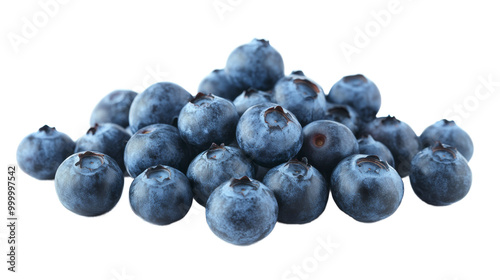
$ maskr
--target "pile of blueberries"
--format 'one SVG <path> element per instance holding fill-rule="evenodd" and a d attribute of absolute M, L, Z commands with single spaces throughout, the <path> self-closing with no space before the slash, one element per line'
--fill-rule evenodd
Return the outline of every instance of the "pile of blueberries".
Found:
<path fill-rule="evenodd" d="M 410 126 L 392 116 L 376 117 L 382 102 L 379 90 L 373 82 L 362 75 L 345 76 L 333 85 L 329 93 L 325 94 L 321 86 L 298 70 L 285 77 L 282 56 L 265 40 L 254 39 L 250 43 L 239 46 L 229 55 L 225 68 L 215 70 L 202 80 L 195 97 L 173 82 L 160 82 L 152 85 L 140 94 L 127 90 L 117 90 L 104 97 L 91 113 L 91 128 L 76 142 L 66 135 L 46 125 L 23 139 L 17 150 L 17 162 L 24 172 L 40 180 L 54 180 L 58 198 L 66 208 L 79 215 L 98 216 L 110 211 L 121 198 L 126 175 L 133 178 L 129 191 L 130 204 L 134 213 L 148 222 L 159 225 L 166 225 L 182 219 L 190 209 L 193 199 L 206 208 L 206 220 L 210 229 L 220 238 L 232 244 L 250 245 L 266 237 L 278 222 L 290 224 L 306 224 L 323 214 L 330 192 L 338 208 L 359 222 L 375 222 L 391 216 L 400 205 L 404 191 L 402 178 L 409 176 L 414 193 L 426 203 L 438 206 L 449 205 L 462 199 L 470 189 L 472 177 L 468 163 L 474 150 L 470 136 L 452 121 L 442 120 L 430 126 L 418 137 Z"/>

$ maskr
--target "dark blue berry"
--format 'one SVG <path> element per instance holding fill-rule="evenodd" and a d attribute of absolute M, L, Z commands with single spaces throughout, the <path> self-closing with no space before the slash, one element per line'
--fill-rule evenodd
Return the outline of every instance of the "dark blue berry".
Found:
<path fill-rule="evenodd" d="M 240 178 L 245 176 L 253 178 L 255 174 L 255 168 L 250 159 L 246 157 L 242 150 L 238 148 L 229 146 L 212 144 L 210 148 L 203 152 L 193 159 L 189 166 L 186 174 L 191 184 L 195 200 L 201 205 L 205 206 L 208 199 L 213 190 L 226 181 L 232 178 Z"/>
<path fill-rule="evenodd" d="M 404 190 L 403 181 L 396 171 L 384 161 L 380 161 L 377 156 L 370 156 L 358 154 L 350 156 L 339 163 L 331 177 L 331 186 L 332 196 L 338 207 L 344 212 L 356 220 L 362 222 L 375 222 L 386 218 L 393 214 L 397 209 L 402 201 Z"/>
<path fill-rule="evenodd" d="M 249 245 L 257 242 L 268 236 L 273 229 L 277 221 L 278 215 L 278 205 L 273 193 L 270 189 L 258 181 L 243 176 L 242 178 L 229 180 L 217 187 L 208 199 L 206 209 L 206 219 L 209 226 L 213 233 L 223 240 L 236 245 Z"/>
<path fill-rule="evenodd" d="M 283 223 L 292 224 L 302 224 L 311 222 L 320 216 L 323 212 L 328 201 L 329 189 L 328 185 L 321 173 L 315 168 L 307 163 L 307 158 L 301 161 L 294 159 L 273 168 L 268 172 L 264 178 L 263 183 L 272 190 L 278 203 L 279 208 L 278 221 Z"/>
<path fill-rule="evenodd" d="M 410 174 L 410 180 L 413 190 L 420 199 L 429 204 L 437 206 L 442 206 L 449 205 L 458 201 L 465 197 L 470 189 L 472 181 L 472 174 L 465 157 L 463 157 L 457 149 L 448 145 L 437 142 L 432 146 L 428 147 L 419 152 L 413 159 Z"/>
<path fill-rule="evenodd" d="M 163 165 L 158 165 L 147 169 L 134 179 L 129 190 L 129 199 L 131 207 L 134 213 L 146 221 L 158 225 L 167 225 L 182 219 L 188 212 L 192 204 L 193 196 L 189 182 L 185 175 L 177 169 Z"/>
<path fill-rule="evenodd" d="M 54 179 L 55 174 L 60 164 L 69 156 L 74 152 L 75 146 L 75 142 L 67 135 L 56 130 L 55 128 L 45 125 L 36 132 L 30 134 L 21 141 L 17 149 L 16 155 L 18 164 L 22 171 L 35 178 L 41 180 L 49 180 Z"/>
<path fill-rule="evenodd" d="M 88 151 L 74 154 L 67 158 L 58 168 L 55 177 L 55 188 L 60 201 L 67 209 L 77 214 L 85 216 L 96 216 L 101 215 L 111 210 L 118 202 L 122 194 L 124 183 L 124 177 L 122 172 L 116 161 L 107 155 Z"/>

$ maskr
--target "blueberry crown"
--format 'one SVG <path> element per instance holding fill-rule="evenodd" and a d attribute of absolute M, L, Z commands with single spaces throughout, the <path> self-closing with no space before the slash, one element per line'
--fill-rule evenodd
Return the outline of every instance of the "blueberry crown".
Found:
<path fill-rule="evenodd" d="M 202 101 L 206 101 L 208 100 L 210 101 L 214 99 L 214 95 L 211 93 L 206 94 L 201 92 L 198 92 L 196 96 L 190 100 L 190 103 L 197 105 L 197 103 L 201 102 L 200 106 L 201 105 L 205 103 Z"/>
<path fill-rule="evenodd" d="M 396 124 L 400 123 L 400 119 L 399 121 L 396 117 L 389 115 L 386 117 L 382 118 L 381 122 L 385 125 Z"/>
<path fill-rule="evenodd" d="M 360 158 L 356 161 L 356 165 L 360 168 L 363 163 L 370 163 L 375 165 L 385 170 L 389 170 L 389 166 L 387 162 L 385 161 L 380 160 L 380 159 L 378 156 L 374 155 L 368 155 L 368 156 L 361 158 Z"/>
<path fill-rule="evenodd" d="M 229 185 L 234 191 L 240 193 L 245 196 L 248 192 L 250 190 L 257 190 L 259 187 L 258 183 L 254 182 L 253 180 L 246 176 L 244 176 L 239 179 L 236 178 L 232 178 Z"/>
<path fill-rule="evenodd" d="M 314 83 L 311 81 L 307 79 L 299 78 L 297 78 L 293 80 L 293 83 L 298 85 L 301 84 L 306 86 L 311 89 L 316 93 L 319 93 L 320 91 L 319 87 Z"/>
<path fill-rule="evenodd" d="M 48 134 L 51 133 L 56 130 L 55 127 L 51 127 L 47 125 L 45 125 L 39 128 L 39 132 L 44 132 Z"/>
<path fill-rule="evenodd" d="M 217 145 L 216 143 L 212 143 L 212 144 L 208 150 L 207 149 L 206 155 L 208 159 L 217 159 L 221 157 L 224 152 L 225 151 L 227 150 L 224 143 L 220 144 L 222 145 Z"/>
<path fill-rule="evenodd" d="M 442 151 L 449 153 L 453 158 L 454 159 L 456 159 L 457 155 L 457 150 L 456 148 L 446 144 L 444 144 L 439 141 L 435 141 L 435 142 L 431 148 L 433 154 L 437 152 Z"/>
<path fill-rule="evenodd" d="M 86 159 L 90 157 L 92 157 L 99 160 L 100 162 L 99 166 L 100 165 L 104 164 L 104 154 L 101 154 L 90 151 L 87 151 L 83 153 L 79 153 L 78 156 L 79 160 L 75 163 L 75 166 L 80 166 L 80 168 L 84 168 L 91 169 L 84 161 L 84 159 Z M 90 162 L 90 164 L 93 164 L 93 162 Z"/>
<path fill-rule="evenodd" d="M 95 135 L 96 131 L 97 132 L 99 125 L 100 124 L 96 123 L 95 124 L 93 127 L 89 128 L 87 132 L 86 133 L 86 134 L 90 134 L 91 133 L 93 135 Z"/>
<path fill-rule="evenodd" d="M 361 82 L 365 83 L 369 81 L 368 80 L 364 75 L 360 74 L 355 74 L 357 75 L 351 75 L 343 77 L 344 82 L 348 83 Z"/>
<path fill-rule="evenodd" d="M 442 122 L 443 120 L 444 125 L 448 125 L 452 126 L 450 125 L 455 125 L 455 122 L 452 120 L 443 119 Z"/>
<path fill-rule="evenodd" d="M 145 174 L 148 179 L 152 177 L 150 176 L 159 171 L 161 171 L 168 174 L 168 176 L 161 176 L 160 178 L 163 180 L 170 180 L 171 174 L 171 173 L 170 169 L 162 165 L 156 165 L 158 166 L 150 167 L 147 169 Z"/>
<path fill-rule="evenodd" d="M 281 129 L 285 126 L 290 122 L 293 122 L 290 113 L 284 111 L 284 109 L 280 106 L 275 106 L 267 109 L 264 113 L 264 119 L 267 124 L 272 128 L 277 128 Z M 269 122 L 267 118 L 269 113 L 278 113 L 284 119 L 285 123 L 283 126 L 278 125 L 283 123 L 280 121 L 278 122 L 275 117 L 270 117 L 274 120 L 274 124 L 271 119 Z"/>
<path fill-rule="evenodd" d="M 338 105 L 327 110 L 328 115 L 334 115 L 339 116 L 343 118 L 347 118 L 350 119 L 351 117 L 350 113 L 347 108 L 347 107 L 342 105 Z"/>

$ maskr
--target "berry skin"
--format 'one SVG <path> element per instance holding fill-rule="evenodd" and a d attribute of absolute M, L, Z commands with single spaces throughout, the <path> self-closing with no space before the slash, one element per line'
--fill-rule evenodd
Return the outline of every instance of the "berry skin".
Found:
<path fill-rule="evenodd" d="M 378 141 L 375 141 L 371 135 L 367 135 L 369 136 L 364 136 L 358 139 L 359 152 L 360 154 L 375 155 L 381 160 L 386 162 L 393 167 L 395 166 L 394 159 L 390 150 L 382 143 Z"/>
<path fill-rule="evenodd" d="M 395 162 L 395 168 L 402 178 L 408 176 L 411 168 L 411 161 L 413 157 L 420 149 L 420 141 L 418 137 L 409 125 L 391 116 L 378 118 L 362 127 L 361 135 L 371 135 L 373 139 L 382 143 L 390 150 Z"/>
<path fill-rule="evenodd" d="M 124 151 L 127 143 L 131 136 L 127 131 L 120 126 L 112 123 L 107 123 L 97 124 L 97 123 L 89 129 L 85 135 L 76 140 L 75 153 L 86 151 L 94 151 L 105 154 L 113 158 L 124 172 L 126 171 L 124 163 Z"/>
<path fill-rule="evenodd" d="M 97 105 L 96 105 L 91 114 L 90 122 L 90 126 L 93 126 L 97 123 L 113 123 L 125 128 L 129 126 L 129 113 L 130 107 L 137 94 L 136 92 L 129 90 L 116 90 L 106 95 Z"/>
<path fill-rule="evenodd" d="M 307 163 L 307 158 L 301 161 L 294 159 L 273 168 L 268 172 L 264 178 L 263 183 L 272 190 L 278 203 L 279 208 L 278 221 L 283 223 L 292 224 L 303 224 L 311 222 L 320 216 L 323 212 L 328 201 L 329 189 L 328 185 L 321 173 L 316 169 Z"/>
<path fill-rule="evenodd" d="M 333 85 L 327 97 L 327 101 L 337 104 L 344 104 L 353 107 L 358 113 L 362 121 L 368 122 L 374 119 L 381 106 L 381 95 L 376 85 L 370 80 L 360 74 L 347 76 L 344 77 Z"/>
<path fill-rule="evenodd" d="M 315 82 L 311 79 L 307 77 L 301 71 L 297 71 L 280 79 L 275 85 L 273 91 L 273 102 L 277 103 L 292 112 L 298 119 L 302 126 L 304 126 L 313 121 L 321 119 L 325 116 L 326 104 L 325 95 L 322 88 Z"/>
<path fill-rule="evenodd" d="M 261 39 L 255 39 L 248 43 L 240 46 L 231 52 L 227 60 L 225 69 L 226 73 L 231 80 L 242 89 L 246 89 L 251 87 L 261 90 L 271 90 L 277 81 L 284 76 L 284 64 L 281 56 L 269 43 L 269 41 Z"/>
<path fill-rule="evenodd" d="M 404 190 L 403 181 L 396 171 L 384 161 L 380 161 L 377 156 L 370 156 L 358 154 L 346 158 L 340 162 L 331 177 L 331 188 L 332 196 L 338 207 L 344 212 L 353 218 L 358 221 L 367 223 L 379 221 L 388 217 L 396 211 L 402 201 Z"/>
<path fill-rule="evenodd" d="M 249 245 L 258 242 L 270 234 L 276 224 L 278 216 L 278 205 L 273 193 L 270 189 L 258 181 L 247 177 L 229 180 L 217 187 L 208 199 L 206 209 L 206 217 L 207 223 L 214 234 L 225 241 L 235 245 Z"/>
<path fill-rule="evenodd" d="M 191 161 L 186 174 L 191 184 L 195 200 L 201 205 L 205 206 L 208 199 L 213 190 L 226 181 L 232 178 L 240 178 L 246 176 L 254 179 L 255 172 L 255 168 L 252 162 L 247 158 L 242 150 L 236 147 L 212 144 L 210 148 L 200 154 Z"/>
<path fill-rule="evenodd" d="M 360 121 L 358 115 L 355 110 L 351 107 L 347 105 L 327 103 L 326 113 L 323 119 L 335 121 L 340 123 L 346 126 L 351 130 L 354 135 L 357 135 L 360 125 Z"/>
<path fill-rule="evenodd" d="M 178 129 L 170 125 L 164 124 L 154 124 L 145 127 L 136 132 L 130 139 L 125 147 L 124 158 L 124 162 L 127 170 L 131 177 L 135 178 L 147 168 L 161 164 L 172 167 L 184 172 L 187 168 L 191 159 L 191 152 L 189 147 L 182 139 L 179 134 Z"/>
<path fill-rule="evenodd" d="M 455 124 L 455 122 L 443 119 L 426 128 L 420 136 L 420 140 L 423 148 L 431 146 L 437 141 L 457 148 L 460 153 L 469 161 L 472 157 L 474 148 L 472 140 L 468 134 L 465 131 Z"/>
<path fill-rule="evenodd" d="M 346 157 L 358 153 L 358 144 L 356 139 L 352 132 L 345 125 L 329 120 L 320 120 L 312 122 L 303 128 L 304 143 L 299 153 L 299 157 L 306 157 L 311 165 L 318 169 L 327 178 L 328 178 L 337 164 Z"/>
<path fill-rule="evenodd" d="M 233 103 L 235 106 L 240 117 L 247 109 L 255 105 L 260 105 L 260 104 L 272 102 L 272 96 L 270 92 L 258 90 L 251 88 L 244 91 L 233 100 Z"/>
<path fill-rule="evenodd" d="M 177 169 L 163 165 L 158 165 L 147 169 L 134 179 L 129 190 L 129 199 L 131 207 L 134 213 L 146 221 L 156 225 L 167 225 L 182 219 L 188 212 L 192 204 L 193 196 L 189 182 L 185 175 Z"/>
<path fill-rule="evenodd" d="M 234 140 L 236 127 L 239 119 L 239 116 L 233 103 L 226 99 L 210 94 L 205 94 L 200 92 L 189 102 L 184 106 L 180 112 L 177 125 L 181 136 L 184 141 L 194 147 L 199 151 L 207 150 L 212 143 L 229 143 Z"/>
<path fill-rule="evenodd" d="M 470 189 L 472 181 L 472 175 L 466 159 L 460 153 L 457 149 L 448 145 L 437 142 L 433 146 L 425 148 L 416 155 L 413 159 L 410 174 L 410 179 L 411 185 L 414 191 L 419 198 L 430 205 L 439 206 L 445 206 L 457 202 L 466 196 Z"/>
<path fill-rule="evenodd" d="M 79 215 L 91 217 L 101 215 L 111 210 L 118 202 L 122 194 L 124 183 L 124 176 L 118 164 L 110 157 L 104 154 L 95 153 L 90 151 L 74 154 L 67 158 L 58 168 L 55 177 L 55 188 L 60 201 L 67 209 Z"/>
<path fill-rule="evenodd" d="M 140 129 L 148 125 L 160 123 L 167 124 L 173 124 L 174 119 L 178 117 L 179 113 L 185 104 L 187 104 L 192 97 L 191 94 L 177 84 L 169 82 L 160 82 L 150 86 L 142 93 L 135 98 L 131 105 L 129 115 L 129 121 L 132 133 L 135 133 Z"/>
<path fill-rule="evenodd" d="M 276 104 L 266 103 L 267 104 L 255 105 L 248 109 L 241 117 L 238 123 L 236 131 L 236 137 L 238 144 L 241 148 L 254 162 L 265 167 L 273 167 L 279 164 L 286 162 L 297 154 L 301 147 L 303 142 L 301 125 L 292 113 Z"/>
<path fill-rule="evenodd" d="M 55 174 L 59 166 L 66 158 L 72 154 L 75 148 L 75 142 L 67 135 L 56 130 L 55 128 L 45 125 L 36 132 L 30 134 L 21 141 L 17 149 L 16 155 L 19 166 L 25 173 L 39 180 L 50 180 L 54 179 Z"/>
<path fill-rule="evenodd" d="M 201 92 L 205 94 L 213 94 L 231 101 L 235 99 L 244 89 L 236 85 L 226 74 L 225 69 L 215 69 L 201 81 L 198 87 L 198 92 Z"/>

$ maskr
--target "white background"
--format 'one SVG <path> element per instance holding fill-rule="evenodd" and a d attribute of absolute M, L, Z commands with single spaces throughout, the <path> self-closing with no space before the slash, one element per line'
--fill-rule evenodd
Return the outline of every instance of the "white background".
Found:
<path fill-rule="evenodd" d="M 20 139 L 47 123 L 76 140 L 88 130 L 91 110 L 104 95 L 118 88 L 141 90 L 152 83 L 165 80 L 175 82 L 194 94 L 201 79 L 213 69 L 223 67 L 230 50 L 255 38 L 266 38 L 284 57 L 286 74 L 300 68 L 328 92 L 333 83 L 345 75 L 363 73 L 377 84 L 382 94 L 381 116 L 391 114 L 411 125 L 418 135 L 429 125 L 443 118 L 455 119 L 474 139 L 475 153 L 470 163 L 473 173 L 473 184 L 468 197 L 449 207 L 434 207 L 421 202 L 414 194 L 406 177 L 404 199 L 398 211 L 386 220 L 372 224 L 357 223 L 338 209 L 331 198 L 323 215 L 310 224 L 298 226 L 278 224 L 268 237 L 253 246 L 239 247 L 224 242 L 212 234 L 205 221 L 204 209 L 195 202 L 185 219 L 165 227 L 150 225 L 133 214 L 128 202 L 128 188 L 132 179 L 126 179 L 124 193 L 118 205 L 108 214 L 93 218 L 81 217 L 66 210 L 58 201 L 52 181 L 38 181 L 21 172 L 19 176 L 18 274 L 8 273 L 3 260 L 0 270 L 9 279 L 91 279 L 99 280 L 160 279 L 388 279 L 464 280 L 469 279 L 499 279 L 500 246 L 498 160 L 498 129 L 500 97 L 500 51 L 498 7 L 493 6 L 494 1 L 397 1 L 251 1 L 241 0 L 165 1 L 68 1 L 43 8 L 48 1 L 3 1 L 0 5 L 0 72 L 2 139 L 1 152 L 2 168 L 16 162 L 15 153 Z M 0 227 L 0 260 L 7 259 L 6 218 Z M 1 192 L 0 217 L 6 217 L 6 190 L 4 186 Z M 342 47 L 350 46 L 352 54 L 345 54 Z"/>

